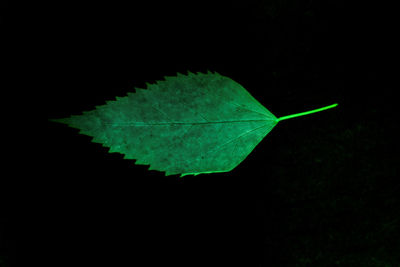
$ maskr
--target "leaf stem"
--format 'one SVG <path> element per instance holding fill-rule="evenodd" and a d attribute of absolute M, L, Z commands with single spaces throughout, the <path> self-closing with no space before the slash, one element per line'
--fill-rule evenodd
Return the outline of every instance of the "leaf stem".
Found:
<path fill-rule="evenodd" d="M 278 118 L 278 122 L 282 120 L 284 120 L 292 118 L 306 115 L 318 112 L 332 108 L 336 107 L 338 104 L 337 103 L 324 107 L 308 111 L 294 114 L 285 116 Z"/>

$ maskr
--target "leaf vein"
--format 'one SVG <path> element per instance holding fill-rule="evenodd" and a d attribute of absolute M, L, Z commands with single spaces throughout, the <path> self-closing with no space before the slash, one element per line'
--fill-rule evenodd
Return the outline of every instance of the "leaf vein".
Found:
<path fill-rule="evenodd" d="M 148 123 L 144 122 L 118 123 L 105 123 L 112 126 L 121 126 L 119 127 L 128 126 L 163 126 L 170 125 L 168 126 L 179 125 L 205 125 L 209 124 L 230 123 L 246 123 L 248 122 L 273 121 L 273 119 L 270 120 L 266 119 L 262 119 L 258 120 L 242 120 L 222 121 L 217 121 L 197 122 L 164 122 Z"/>
<path fill-rule="evenodd" d="M 194 160 L 186 159 L 176 162 L 175 165 L 184 162 L 196 162 L 200 160 L 203 157 L 211 153 L 214 153 L 220 151 L 222 148 L 223 147 L 230 143 L 234 141 L 236 141 L 240 138 L 248 134 L 261 128 L 266 126 L 267 125 L 262 125 L 262 126 L 255 128 L 244 133 L 220 145 L 215 148 L 204 153 L 195 159 Z M 168 171 L 170 169 L 169 167 Z"/>

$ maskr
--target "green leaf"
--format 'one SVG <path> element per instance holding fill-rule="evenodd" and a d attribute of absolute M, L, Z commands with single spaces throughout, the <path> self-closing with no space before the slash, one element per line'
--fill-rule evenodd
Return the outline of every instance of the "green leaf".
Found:
<path fill-rule="evenodd" d="M 256 146 L 272 129 L 281 120 L 308 114 L 332 107 L 338 104 L 313 111 L 277 118 L 248 93 L 241 85 L 229 78 L 216 73 L 198 73 L 194 74 L 189 72 L 187 75 L 178 74 L 172 77 L 165 77 L 165 81 L 158 81 L 154 84 L 149 84 L 147 89 L 136 89 L 136 93 L 129 93 L 124 97 L 117 97 L 116 101 L 108 101 L 106 105 L 96 107 L 94 110 L 67 118 L 51 120 L 64 123 L 71 127 L 80 129 L 80 133 L 94 137 L 92 141 L 110 148 L 109 153 L 116 152 L 123 154 L 125 159 L 137 159 L 136 164 L 150 165 L 149 170 L 165 171 L 165 175 L 181 175 L 222 172 L 230 171 L 243 161 Z"/>

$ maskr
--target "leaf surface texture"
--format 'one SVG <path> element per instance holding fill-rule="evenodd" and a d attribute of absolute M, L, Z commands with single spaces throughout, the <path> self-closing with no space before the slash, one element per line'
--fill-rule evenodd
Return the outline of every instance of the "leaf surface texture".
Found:
<path fill-rule="evenodd" d="M 110 148 L 109 152 L 117 152 L 123 154 L 125 159 L 135 159 L 137 164 L 150 165 L 150 170 L 164 171 L 166 175 L 178 174 L 182 175 L 230 171 L 243 161 L 255 147 L 272 129 L 278 122 L 277 118 L 248 93 L 240 84 L 227 77 L 214 72 L 192 74 L 190 71 L 187 75 L 167 76 L 164 80 L 148 85 L 148 89 L 136 89 L 136 93 L 129 93 L 124 97 L 120 97 L 81 115 L 76 115 L 55 121 L 67 124 L 71 127 L 80 129 L 80 133 L 94 137 L 93 141 Z"/>

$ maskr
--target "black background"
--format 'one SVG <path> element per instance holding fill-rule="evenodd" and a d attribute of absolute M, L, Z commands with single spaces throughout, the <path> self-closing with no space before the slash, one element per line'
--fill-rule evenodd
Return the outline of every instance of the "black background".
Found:
<path fill-rule="evenodd" d="M 9 148 L 7 166 L 13 169 L 2 177 L 0 266 L 15 266 L 17 262 L 42 266 L 194 266 L 400 266 L 399 217 L 400 192 L 397 119 L 398 55 L 396 9 L 383 2 L 350 6 L 348 1 L 301 1 L 291 0 L 162 2 L 108 1 L 85 1 L 47 1 L 17 2 L 2 6 L 2 21 L 6 86 L 2 98 L 4 129 L 13 139 L 4 139 L 4 147 Z M 282 122 L 262 141 L 243 163 L 229 173 L 179 177 L 148 170 L 97 144 L 91 143 L 89 138 L 68 127 L 48 122 L 48 118 L 62 118 L 88 110 L 151 82 L 188 70 L 192 72 L 216 71 L 239 82 L 277 117 L 337 103 L 337 108 L 318 114 Z"/>

